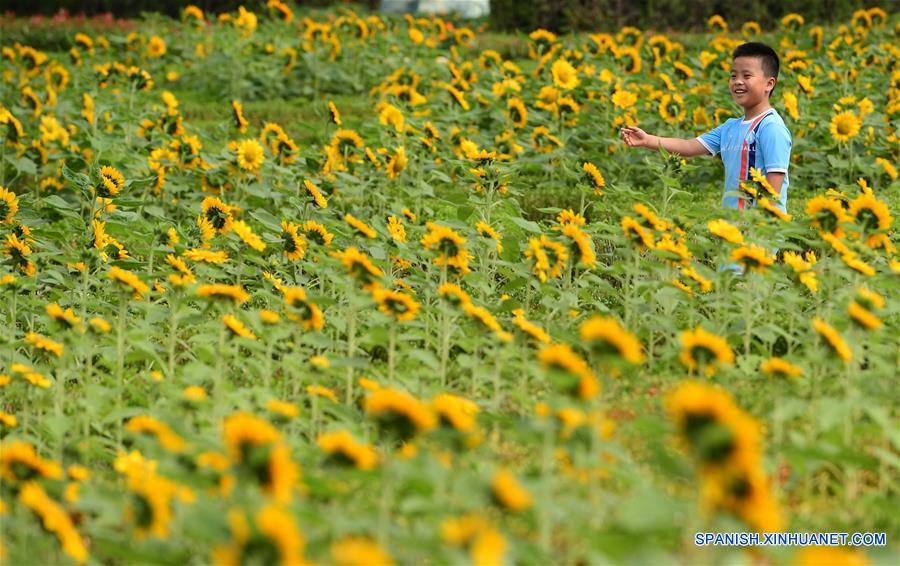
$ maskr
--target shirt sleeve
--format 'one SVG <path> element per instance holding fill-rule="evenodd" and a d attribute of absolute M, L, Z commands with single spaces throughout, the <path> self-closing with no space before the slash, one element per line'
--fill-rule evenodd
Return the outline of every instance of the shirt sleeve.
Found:
<path fill-rule="evenodd" d="M 785 126 L 775 123 L 764 125 L 759 132 L 758 141 L 765 173 L 787 173 L 789 168 L 792 143 L 790 134 Z"/>
<path fill-rule="evenodd" d="M 703 134 L 696 138 L 706 149 L 713 156 L 720 153 L 722 132 L 725 124 L 723 124 L 710 131 Z"/>

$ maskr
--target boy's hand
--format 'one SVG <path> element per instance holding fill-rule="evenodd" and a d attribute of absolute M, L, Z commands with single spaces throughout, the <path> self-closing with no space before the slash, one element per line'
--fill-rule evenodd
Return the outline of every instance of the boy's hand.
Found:
<path fill-rule="evenodd" d="M 628 126 L 621 128 L 620 133 L 622 138 L 629 147 L 648 147 L 651 136 L 641 129 L 635 126 Z"/>

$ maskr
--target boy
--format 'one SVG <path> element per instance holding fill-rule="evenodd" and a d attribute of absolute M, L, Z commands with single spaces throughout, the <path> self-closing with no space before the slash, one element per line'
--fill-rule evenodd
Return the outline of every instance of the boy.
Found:
<path fill-rule="evenodd" d="M 668 138 L 651 135 L 636 127 L 622 127 L 621 135 L 627 146 L 654 149 L 661 147 L 672 153 L 687 157 L 721 154 L 725 169 L 723 207 L 743 209 L 754 205 L 753 199 L 738 196 L 740 180 L 750 179 L 749 169 L 754 167 L 760 169 L 778 196 L 776 206 L 786 213 L 787 190 L 789 185 L 788 172 L 791 148 L 791 136 L 782 119 L 770 104 L 770 97 L 776 86 L 779 70 L 779 58 L 773 49 L 761 43 L 752 42 L 739 45 L 733 52 L 733 61 L 729 85 L 733 100 L 744 109 L 744 118 L 732 118 L 713 130 L 691 139 Z"/>

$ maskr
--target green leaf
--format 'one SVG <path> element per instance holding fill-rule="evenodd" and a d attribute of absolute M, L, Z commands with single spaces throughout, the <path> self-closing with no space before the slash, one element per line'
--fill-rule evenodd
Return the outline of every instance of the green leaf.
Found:
<path fill-rule="evenodd" d="M 537 234 L 541 234 L 542 232 L 538 224 L 533 221 L 528 220 L 518 217 L 510 217 L 509 220 L 515 224 L 528 232 Z"/>
<path fill-rule="evenodd" d="M 24 156 L 19 158 L 7 157 L 7 161 L 13 164 L 17 171 L 21 173 L 33 176 L 37 174 L 36 164 L 30 159 Z"/>

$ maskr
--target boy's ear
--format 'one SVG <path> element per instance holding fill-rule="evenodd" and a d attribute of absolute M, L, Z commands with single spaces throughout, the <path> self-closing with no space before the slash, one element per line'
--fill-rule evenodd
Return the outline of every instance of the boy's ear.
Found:
<path fill-rule="evenodd" d="M 771 94 L 771 93 L 774 89 L 777 83 L 777 79 L 774 77 L 770 77 L 767 79 L 767 83 L 768 89 L 767 94 Z"/>

